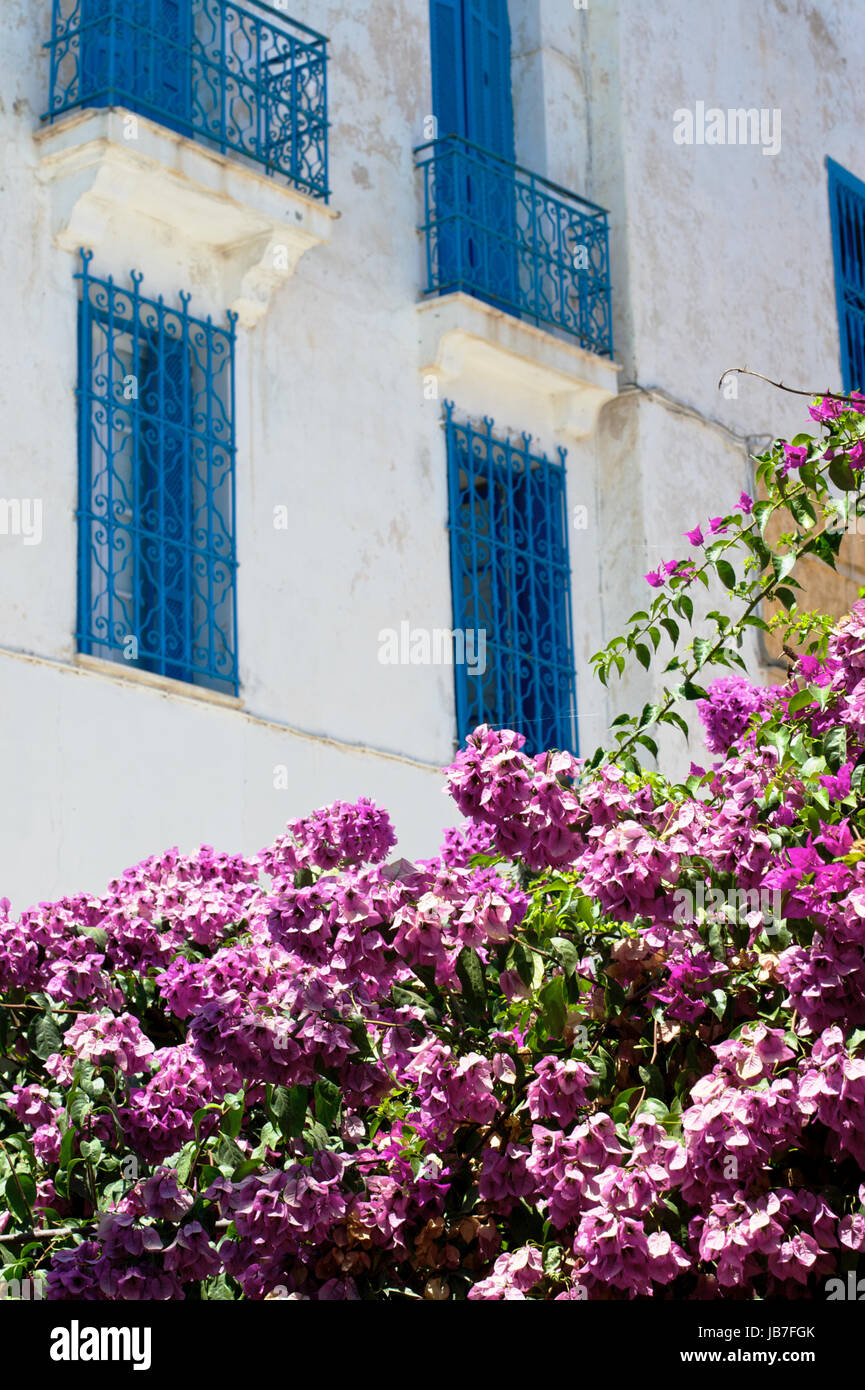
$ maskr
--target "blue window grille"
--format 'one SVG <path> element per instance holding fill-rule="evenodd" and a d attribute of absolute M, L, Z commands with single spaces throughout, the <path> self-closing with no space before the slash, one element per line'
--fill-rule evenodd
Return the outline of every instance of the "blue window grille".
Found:
<path fill-rule="evenodd" d="M 843 385 L 846 392 L 865 389 L 865 184 L 831 159 L 827 159 L 837 310 L 840 336 Z"/>
<path fill-rule="evenodd" d="M 426 296 L 463 292 L 539 326 L 568 334 L 588 350 L 611 358 L 613 353 L 609 262 L 608 217 L 605 210 L 459 136 L 447 136 L 421 146 L 415 152 L 423 181 L 423 221 L 420 229 L 425 239 Z"/>
<path fill-rule="evenodd" d="M 454 630 L 473 635 L 472 651 L 481 649 L 477 634 L 485 633 L 486 663 L 454 661 L 458 736 L 461 741 L 480 723 L 512 728 L 525 735 L 530 754 L 555 747 L 577 752 L 576 699 L 567 526 L 565 450 L 553 460 L 531 450 L 531 437 L 523 434 L 517 442 L 493 434 L 493 420 L 485 419 L 480 429 L 454 419 L 452 403 L 447 402 L 444 422 L 447 445 L 451 571 Z"/>
<path fill-rule="evenodd" d="M 310 196 L 328 201 L 327 39 L 260 0 L 246 0 L 242 6 L 230 0 L 52 0 L 49 109 L 43 118 L 53 121 L 74 108 L 121 106 L 227 153 L 243 156 L 264 167 L 268 175 L 281 174 Z"/>
<path fill-rule="evenodd" d="M 91 252 L 83 251 L 80 271 L 78 404 L 79 420 L 79 526 L 78 647 L 82 652 L 225 693 L 237 694 L 235 556 L 234 315 L 229 314 L 227 329 L 190 316 L 188 294 L 181 293 L 179 310 L 140 294 L 141 274 L 132 271 L 130 289 L 90 275 Z"/>

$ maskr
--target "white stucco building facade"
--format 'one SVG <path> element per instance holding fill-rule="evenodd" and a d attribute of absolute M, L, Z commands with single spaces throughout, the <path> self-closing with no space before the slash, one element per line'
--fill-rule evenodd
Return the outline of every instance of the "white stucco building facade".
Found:
<path fill-rule="evenodd" d="M 458 817 L 440 788 L 460 734 L 452 664 L 382 663 L 382 632 L 405 624 L 428 633 L 454 627 L 444 400 L 462 422 L 494 421 L 496 438 L 522 440 L 550 460 L 566 449 L 565 509 L 579 751 L 593 750 L 615 712 L 647 699 L 650 679 L 638 670 L 609 694 L 593 681 L 589 660 L 646 600 L 645 571 L 686 549 L 683 529 L 730 507 L 750 480 L 748 451 L 758 439 L 805 429 L 804 406 L 745 376 L 733 398 L 716 387 L 724 369 L 745 365 L 798 387 L 839 389 L 841 367 L 826 157 L 865 180 L 862 36 L 857 0 L 771 3 L 610 0 L 508 0 L 514 163 L 608 212 L 613 356 L 470 290 L 428 294 L 423 179 L 414 151 L 435 132 L 429 0 L 302 0 L 253 10 L 269 25 L 293 20 L 327 38 L 328 199 L 239 152 L 115 102 L 73 104 L 52 122 L 41 119 L 51 103 L 52 0 L 6 0 L 0 22 L 3 237 L 0 243 L 0 414 L 3 424 L 0 556 L 0 766 L 0 891 L 18 908 L 68 892 L 99 889 L 123 867 L 172 844 L 253 851 L 270 841 L 290 818 L 333 800 L 370 796 L 390 810 L 406 856 L 433 853 L 441 827 Z M 90 273 L 128 288 L 130 271 L 141 273 L 141 293 L 219 324 L 236 313 L 233 411 L 236 694 L 82 649 L 80 606 L 80 247 L 91 250 Z M 677 143 L 682 111 L 766 111 L 751 144 Z M 754 649 L 754 674 L 771 675 Z"/>

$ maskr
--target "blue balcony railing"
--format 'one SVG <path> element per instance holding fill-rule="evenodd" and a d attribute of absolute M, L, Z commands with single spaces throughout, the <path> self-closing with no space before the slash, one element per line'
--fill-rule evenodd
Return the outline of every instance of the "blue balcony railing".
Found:
<path fill-rule="evenodd" d="M 230 0 L 53 0 L 50 51 L 50 106 L 43 119 L 53 121 L 74 108 L 120 105 L 178 132 L 259 164 L 269 175 L 282 174 L 303 193 L 328 200 L 326 38 L 258 0 L 237 4 Z"/>
<path fill-rule="evenodd" d="M 576 338 L 586 350 L 612 357 L 612 337 L 607 213 L 604 209 L 457 136 L 448 136 L 421 146 L 414 152 L 423 175 L 426 258 L 426 295 L 442 295 L 460 290 L 541 327 L 562 331 Z"/>

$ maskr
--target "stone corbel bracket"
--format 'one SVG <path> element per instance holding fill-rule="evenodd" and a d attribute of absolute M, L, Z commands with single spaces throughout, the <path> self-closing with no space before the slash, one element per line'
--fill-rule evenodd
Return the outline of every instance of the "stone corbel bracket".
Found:
<path fill-rule="evenodd" d="M 82 244 L 92 249 L 146 246 L 150 227 L 154 245 L 170 245 L 175 257 L 193 262 L 206 258 L 224 287 L 226 306 L 236 312 L 241 324 L 251 328 L 265 315 L 275 290 L 292 275 L 303 252 L 330 241 L 332 222 L 339 214 L 320 201 L 307 197 L 278 178 L 268 178 L 245 161 L 215 151 L 121 108 L 79 111 L 36 133 L 40 179 L 51 187 L 51 232 L 58 247 L 75 253 Z"/>
<path fill-rule="evenodd" d="M 577 438 L 593 433 L 599 408 L 617 394 L 620 366 L 460 292 L 419 303 L 421 374 L 433 376 L 444 386 L 463 380 L 481 381 L 493 379 L 522 391 L 530 391 L 548 399 L 554 429 Z"/>

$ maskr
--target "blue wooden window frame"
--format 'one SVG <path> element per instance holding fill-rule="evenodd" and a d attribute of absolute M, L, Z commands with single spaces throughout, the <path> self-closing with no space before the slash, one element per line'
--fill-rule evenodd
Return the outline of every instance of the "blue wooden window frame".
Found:
<path fill-rule="evenodd" d="M 189 314 L 189 295 L 181 292 L 179 310 L 140 294 L 142 276 L 133 270 L 130 288 L 90 275 L 91 252 L 82 249 L 80 269 L 78 399 L 79 439 L 79 562 L 77 639 L 80 652 L 235 696 L 238 692 L 235 523 L 234 349 L 236 316 L 229 312 L 227 329 Z"/>
<path fill-rule="evenodd" d="M 834 161 L 827 158 L 837 313 L 839 329 L 843 387 L 846 392 L 865 389 L 865 184 Z"/>
<path fill-rule="evenodd" d="M 494 422 L 486 417 L 480 428 L 455 419 L 453 404 L 446 401 L 444 420 L 447 453 L 451 574 L 454 632 L 486 633 L 486 669 L 473 675 L 467 663 L 455 660 L 455 686 L 458 738 L 461 743 L 478 724 L 512 728 L 526 736 L 526 751 L 533 753 L 556 747 L 577 753 L 577 711 L 566 500 L 566 450 L 559 449 L 554 459 L 532 450 L 529 434 L 516 440 L 494 434 Z"/>

